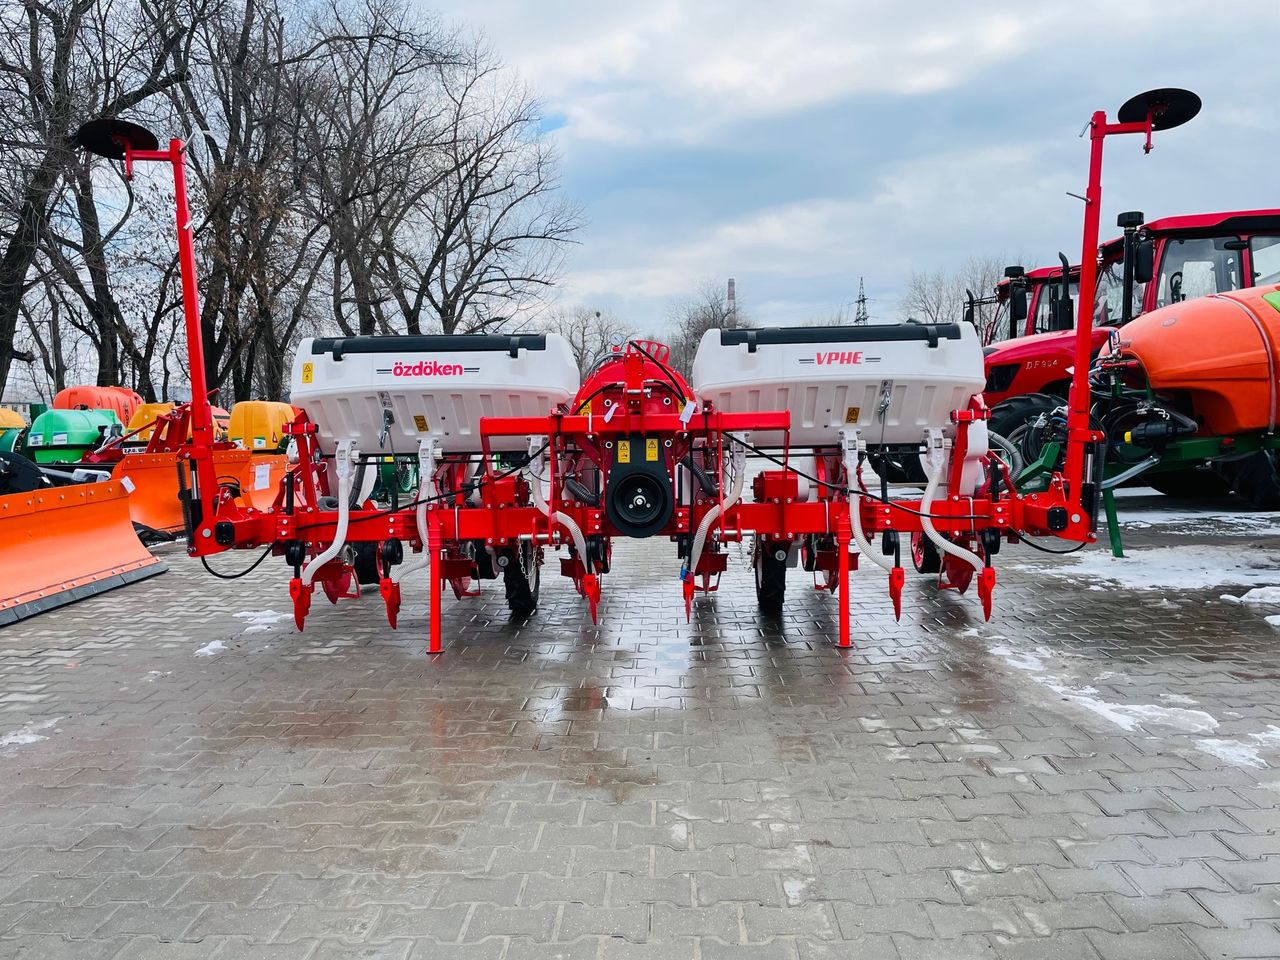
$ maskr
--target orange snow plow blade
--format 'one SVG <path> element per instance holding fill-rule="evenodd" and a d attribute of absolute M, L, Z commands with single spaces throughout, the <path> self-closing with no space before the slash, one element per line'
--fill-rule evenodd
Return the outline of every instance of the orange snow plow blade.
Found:
<path fill-rule="evenodd" d="M 127 453 L 112 470 L 113 481 L 129 477 L 135 488 L 129 500 L 130 516 L 134 522 L 154 530 L 171 534 L 184 530 L 184 520 L 179 493 L 177 465 L 179 453 Z M 230 449 L 214 451 L 213 458 L 216 474 L 225 481 L 238 481 L 242 494 L 240 500 L 245 505 L 261 510 L 272 505 L 287 467 L 286 457 L 282 455 L 255 455 L 246 450 Z"/>
<path fill-rule="evenodd" d="M 163 562 L 149 553 L 136 536 L 129 515 L 129 495 L 123 483 L 112 481 L 47 488 L 31 492 L 0 496 L 0 626 L 167 571 Z"/>

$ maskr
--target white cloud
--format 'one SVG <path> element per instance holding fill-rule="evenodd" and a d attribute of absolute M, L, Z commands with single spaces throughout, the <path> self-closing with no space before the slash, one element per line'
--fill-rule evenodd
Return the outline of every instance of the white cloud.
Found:
<path fill-rule="evenodd" d="M 1042 146 L 1027 144 L 1012 147 L 949 151 L 905 161 L 868 183 L 857 197 L 827 197 L 766 206 L 730 220 L 709 224 L 683 241 L 649 246 L 624 265 L 587 267 L 570 273 L 563 286 L 580 300 L 609 295 L 630 298 L 673 298 L 690 292 L 703 278 L 737 276 L 748 298 L 753 284 L 771 280 L 783 284 L 793 295 L 753 306 L 760 320 L 795 319 L 798 308 L 805 305 L 823 315 L 833 309 L 828 300 L 801 296 L 812 281 L 843 277 L 851 297 L 860 271 L 904 274 L 966 245 L 975 230 L 991 231 L 1009 223 L 1009 214 L 1054 189 L 1059 194 L 1073 182 Z M 1063 218 L 1069 222 L 1075 211 L 1064 197 Z M 1019 238 L 1010 235 L 1008 243 L 1015 246 Z"/>
<path fill-rule="evenodd" d="M 1055 24 L 1069 15 L 1065 10 L 1038 12 L 1024 6 L 991 12 L 939 0 L 913 3 L 908 17 L 898 5 L 816 2 L 793 13 L 768 0 L 667 2 L 604 5 L 575 2 L 546 6 L 507 2 L 445 10 L 474 22 L 493 37 L 503 55 L 544 94 L 552 109 L 566 114 L 566 138 L 624 143 L 659 140 L 698 143 L 714 137 L 729 123 L 817 105 L 859 93 L 918 95 L 948 89 L 1019 54 L 1037 38 L 1051 37 Z"/>
<path fill-rule="evenodd" d="M 685 296 L 707 278 L 737 277 L 742 299 L 763 323 L 826 315 L 852 299 L 863 274 L 881 317 L 896 314 L 896 297 L 912 268 L 951 268 L 973 255 L 1025 254 L 1027 267 L 1053 262 L 1059 249 L 1079 258 L 1081 206 L 1064 191 L 1083 192 L 1088 144 L 1074 136 L 1096 107 L 1114 108 L 1138 90 L 1165 85 L 1188 86 L 1205 97 L 1205 113 L 1193 126 L 1159 138 L 1157 155 L 1143 158 L 1135 137 L 1108 144 L 1103 235 L 1120 209 L 1143 209 L 1149 216 L 1267 206 L 1267 168 L 1280 108 L 1268 94 L 1275 76 L 1263 30 L 1275 11 L 1258 0 L 1216 7 L 1208 17 L 1200 0 L 1135 0 L 1119 5 L 1092 0 L 1069 7 L 1002 2 L 977 5 L 931 0 L 892 4 L 841 0 L 662 0 L 628 5 L 569 0 L 534 5 L 525 0 L 445 1 L 444 15 L 480 28 L 565 123 L 554 134 L 564 153 L 566 191 L 584 206 L 588 221 L 560 289 L 564 300 L 608 306 L 643 324 L 656 322 L 672 299 Z"/>

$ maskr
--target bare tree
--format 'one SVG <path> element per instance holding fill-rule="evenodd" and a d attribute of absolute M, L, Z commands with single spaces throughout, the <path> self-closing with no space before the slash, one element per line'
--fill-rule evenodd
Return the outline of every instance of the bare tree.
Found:
<path fill-rule="evenodd" d="M 15 334 L 41 240 L 46 235 L 52 206 L 68 175 L 80 164 L 72 139 L 81 122 L 102 115 L 115 115 L 136 109 L 177 82 L 181 75 L 170 67 L 170 54 L 182 41 L 177 18 L 158 15 L 169 0 L 22 0 L 6 12 L 0 36 L 0 200 L 3 219 L 0 223 L 0 387 L 2 394 L 15 356 Z M 112 373 L 110 362 L 102 374 Z"/>
<path fill-rule="evenodd" d="M 497 328 L 514 319 L 532 296 L 553 283 L 560 269 L 560 250 L 580 224 L 577 210 L 558 197 L 557 157 L 540 132 L 540 106 L 523 86 L 507 79 L 498 61 L 486 47 L 476 44 L 461 63 L 443 66 L 439 72 L 444 123 L 439 157 L 434 158 L 435 183 L 415 196 L 405 234 L 396 242 L 383 233 L 384 272 L 410 332 L 420 331 L 426 310 L 443 333 Z"/>
<path fill-rule="evenodd" d="M 672 352 L 671 361 L 675 368 L 687 374 L 691 369 L 696 350 L 706 331 L 717 328 L 752 327 L 753 323 L 743 314 L 737 302 L 730 303 L 724 290 L 716 282 L 707 281 L 689 298 L 673 306 L 668 314 L 673 332 L 670 344 Z"/>
<path fill-rule="evenodd" d="M 912 271 L 900 307 L 900 318 L 932 323 L 956 322 L 962 319 L 969 292 L 979 299 L 991 297 L 1008 264 L 1013 262 L 1002 256 L 972 256 L 954 270 Z M 974 319 L 980 331 L 994 314 L 995 304 L 979 304 Z"/>
<path fill-rule="evenodd" d="M 311 161 L 308 172 L 314 184 L 312 214 L 329 225 L 333 318 L 345 334 L 393 333 L 395 313 L 403 312 L 410 333 L 419 329 L 418 316 L 396 270 L 400 249 L 411 241 L 413 212 L 423 196 L 438 188 L 443 168 L 449 166 L 446 107 L 438 103 L 438 73 L 465 58 L 452 38 L 404 4 L 389 0 L 369 0 L 352 13 L 333 5 L 321 33 L 361 38 L 356 42 L 331 45 L 324 57 L 314 57 L 307 74 L 308 106 L 303 122 L 304 148 Z"/>
<path fill-rule="evenodd" d="M 624 343 L 633 333 L 630 327 L 614 314 L 584 306 L 571 309 L 560 309 L 551 313 L 545 324 L 546 328 L 562 335 L 568 340 L 579 369 L 584 372 L 602 357 L 607 355 L 613 347 Z"/>
<path fill-rule="evenodd" d="M 234 398 L 283 394 L 286 358 L 299 337 L 309 332 L 378 333 L 481 330 L 529 320 L 538 297 L 558 276 L 562 250 L 578 223 L 576 212 L 559 198 L 556 157 L 541 132 L 538 105 L 528 91 L 511 80 L 488 48 L 444 29 L 405 0 L 19 0 L 19 7 L 0 9 L 0 102 L 0 390 L 16 357 L 35 391 L 82 376 L 95 365 L 99 383 L 128 382 L 149 397 L 166 395 L 186 379 L 173 345 L 182 314 L 169 189 L 162 177 L 143 176 L 126 184 L 116 166 L 79 155 L 71 139 L 83 120 L 120 112 L 186 139 L 201 291 L 201 323 L 209 382 Z"/>

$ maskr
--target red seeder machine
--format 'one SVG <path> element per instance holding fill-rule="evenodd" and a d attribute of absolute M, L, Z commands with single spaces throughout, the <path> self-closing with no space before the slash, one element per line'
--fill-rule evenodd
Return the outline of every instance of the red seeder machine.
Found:
<path fill-rule="evenodd" d="M 548 549 L 563 549 L 559 565 L 595 616 L 616 539 L 661 536 L 674 541 L 687 613 L 696 593 L 714 591 L 728 563 L 727 546 L 750 535 L 758 598 L 765 613 L 780 613 L 788 566 L 800 565 L 839 600 L 839 643 L 850 645 L 849 573 L 861 556 L 884 568 L 896 614 L 905 582 L 903 551 L 942 588 L 964 592 L 975 579 L 984 614 L 989 616 L 996 578 L 992 562 L 1002 542 L 1052 536 L 1079 543 L 1093 541 L 1098 495 L 1096 444 L 1103 438 L 1088 422 L 1089 317 L 1082 317 L 1064 467 L 1040 493 L 1018 495 L 1006 464 L 988 444 L 982 351 L 978 331 L 968 323 L 711 330 L 703 338 L 688 381 L 672 368 L 662 345 L 632 340 L 580 376 L 566 342 L 555 334 L 304 339 L 294 360 L 291 402 L 304 411 L 288 428 L 297 453 L 270 509 L 254 509 L 218 478 L 214 463 L 180 140 L 162 151 L 136 126 L 99 124 L 87 145 L 109 156 L 171 162 L 177 185 L 179 244 L 191 364 L 193 436 L 180 469 L 190 553 L 200 557 L 235 548 L 262 548 L 289 563 L 295 621 L 301 630 L 318 584 L 331 601 L 359 594 L 359 583 L 377 583 L 392 627 L 397 621 L 403 577 L 425 565 L 430 599 L 429 650 L 441 651 L 442 587 L 447 582 L 458 598 L 475 595 L 481 581 L 502 579 L 512 612 L 525 616 L 536 609 L 540 568 Z M 1159 129 L 1172 101 L 1165 90 L 1138 100 L 1144 117 L 1112 126 L 1096 113 L 1084 244 L 1088 264 L 1097 248 L 1102 136 Z M 416 478 L 411 493 L 373 494 L 391 459 Z M 1092 302 L 1092 271 L 1083 272 L 1081 302 Z"/>

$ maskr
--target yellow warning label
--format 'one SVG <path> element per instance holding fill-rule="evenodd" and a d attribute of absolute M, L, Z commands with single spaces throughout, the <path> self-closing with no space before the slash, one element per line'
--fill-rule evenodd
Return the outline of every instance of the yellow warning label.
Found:
<path fill-rule="evenodd" d="M 631 446 L 629 440 L 618 440 L 618 455 L 617 459 L 619 463 L 631 463 Z"/>
<path fill-rule="evenodd" d="M 646 439 L 646 449 L 645 453 L 647 461 L 653 462 L 659 460 L 659 441 L 655 438 Z"/>
<path fill-rule="evenodd" d="M 851 407 L 853 406 L 847 408 L 845 419 L 845 424 L 857 424 L 860 418 L 860 407 Z"/>
<path fill-rule="evenodd" d="M 416 430 L 423 433 L 427 432 L 429 428 L 427 418 L 422 415 L 415 415 L 413 417 Z"/>
<path fill-rule="evenodd" d="M 314 377 L 314 366 L 313 362 L 304 362 L 302 366 L 302 383 L 307 384 L 312 384 Z"/>

